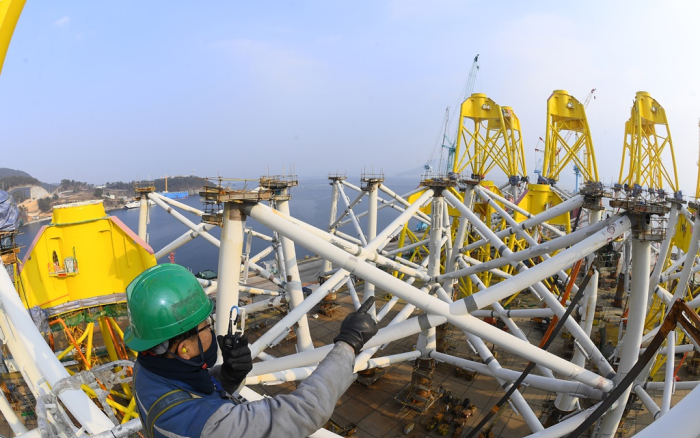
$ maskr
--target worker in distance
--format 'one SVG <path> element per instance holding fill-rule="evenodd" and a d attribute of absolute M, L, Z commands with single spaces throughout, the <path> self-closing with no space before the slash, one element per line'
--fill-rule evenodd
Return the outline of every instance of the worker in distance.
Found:
<path fill-rule="evenodd" d="M 148 269 L 133 280 L 126 291 L 130 323 L 124 334 L 125 345 L 139 353 L 134 370 L 134 390 L 144 434 L 149 438 L 288 437 L 306 437 L 322 427 L 330 417 L 337 401 L 357 377 L 353 372 L 354 360 L 364 345 L 377 331 L 377 324 L 367 312 L 375 301 L 372 296 L 355 312 L 348 315 L 343 322 L 334 347 L 316 369 L 293 393 L 241 404 L 230 397 L 253 367 L 246 335 L 230 343 L 230 336 L 215 336 L 212 315 L 213 305 L 192 273 L 179 265 L 163 264 Z M 222 349 L 223 364 L 215 367 L 218 347 Z"/>

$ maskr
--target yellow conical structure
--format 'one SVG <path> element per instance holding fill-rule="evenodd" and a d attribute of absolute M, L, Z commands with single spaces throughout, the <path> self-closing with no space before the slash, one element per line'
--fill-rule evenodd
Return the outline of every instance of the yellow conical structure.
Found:
<path fill-rule="evenodd" d="M 54 207 L 52 222 L 40 230 L 27 252 L 22 267 L 20 296 L 26 307 L 54 308 L 54 314 L 86 307 L 125 300 L 125 289 L 132 279 L 146 269 L 157 264 L 152 249 L 118 219 L 107 215 L 101 201 L 88 201 Z"/>

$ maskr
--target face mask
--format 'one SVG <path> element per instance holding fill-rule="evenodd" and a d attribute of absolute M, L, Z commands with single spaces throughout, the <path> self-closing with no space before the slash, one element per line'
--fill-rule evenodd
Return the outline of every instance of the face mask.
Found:
<path fill-rule="evenodd" d="M 210 347 L 205 351 L 201 354 L 189 360 L 185 360 L 177 355 L 173 355 L 175 359 L 187 364 L 206 369 L 213 367 L 216 363 L 218 350 L 218 345 L 212 331 L 212 341 Z M 199 350 L 202 351 L 203 347 L 201 340 L 198 335 L 198 342 Z"/>
<path fill-rule="evenodd" d="M 218 345 L 213 335 L 212 337 L 212 341 L 210 346 L 201 356 L 203 360 L 203 364 L 205 364 L 207 368 L 212 368 L 216 364 L 218 352 Z M 201 347 L 201 341 L 200 343 L 200 349 Z"/>

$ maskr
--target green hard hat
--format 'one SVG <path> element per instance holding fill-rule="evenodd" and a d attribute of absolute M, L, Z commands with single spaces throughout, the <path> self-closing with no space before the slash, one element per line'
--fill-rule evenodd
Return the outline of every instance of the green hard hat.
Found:
<path fill-rule="evenodd" d="M 210 315 L 214 307 L 213 303 L 207 296 L 195 276 L 182 266 L 173 264 L 162 264 L 150 268 L 138 275 L 128 286 L 126 290 L 127 305 L 130 322 L 124 333 L 124 342 L 131 349 L 137 351 L 145 351 L 165 341 L 182 334 L 195 327 Z"/>

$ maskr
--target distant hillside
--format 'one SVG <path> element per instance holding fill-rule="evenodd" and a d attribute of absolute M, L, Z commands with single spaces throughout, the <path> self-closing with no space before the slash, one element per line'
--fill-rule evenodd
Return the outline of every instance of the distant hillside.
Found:
<path fill-rule="evenodd" d="M 19 170 L 7 168 L 0 168 L 0 190 L 9 191 L 13 188 L 31 186 L 37 185 L 42 187 L 50 193 L 54 191 L 59 186 L 55 184 L 43 183 L 26 172 Z"/>
<path fill-rule="evenodd" d="M 31 175 L 23 171 L 8 168 L 0 167 L 0 178 L 2 178 L 12 176 L 31 177 Z"/>
<path fill-rule="evenodd" d="M 168 191 L 173 192 L 177 191 L 200 190 L 204 185 L 204 181 L 202 178 L 193 176 L 176 176 L 168 178 Z M 105 185 L 106 188 L 111 189 L 132 190 L 134 186 L 134 182 L 123 182 L 107 182 Z M 157 191 L 165 191 L 165 178 L 161 178 L 153 181 Z"/>
<path fill-rule="evenodd" d="M 38 185 L 42 185 L 41 181 L 34 178 L 27 174 L 27 176 L 19 175 L 14 175 L 10 176 L 0 177 L 0 189 L 8 191 L 16 187 L 20 187 Z"/>

